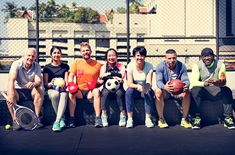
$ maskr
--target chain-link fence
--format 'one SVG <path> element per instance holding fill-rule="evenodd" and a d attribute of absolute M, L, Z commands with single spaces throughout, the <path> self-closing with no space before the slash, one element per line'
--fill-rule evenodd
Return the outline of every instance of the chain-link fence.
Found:
<path fill-rule="evenodd" d="M 216 52 L 217 56 L 227 64 L 227 68 L 234 69 L 235 55 L 235 12 L 235 2 L 231 0 L 202 0 L 198 1 L 192 0 L 101 0 L 39 0 L 31 1 L 3 0 L 0 5 L 0 24 L 0 59 L 0 71 L 4 70 L 8 71 L 12 61 L 20 57 L 28 47 L 34 47 L 38 48 L 39 56 L 39 62 L 43 68 L 45 64 L 50 63 L 50 48 L 54 46 L 61 47 L 63 54 L 63 61 L 69 63 L 80 55 L 80 49 L 79 44 L 85 41 L 89 42 L 92 48 L 94 58 L 103 62 L 105 51 L 109 48 L 116 48 L 119 54 L 119 61 L 126 64 L 131 58 L 132 49 L 137 46 L 145 46 L 148 51 L 148 55 L 147 60 L 155 66 L 160 62 L 164 60 L 164 53 L 169 48 L 177 50 L 178 59 L 186 64 L 189 70 L 193 63 L 199 60 L 201 50 L 206 47 L 210 47 Z"/>

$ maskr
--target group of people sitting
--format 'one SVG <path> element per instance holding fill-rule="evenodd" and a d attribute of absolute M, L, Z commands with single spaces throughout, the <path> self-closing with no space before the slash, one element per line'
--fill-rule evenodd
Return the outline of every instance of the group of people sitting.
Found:
<path fill-rule="evenodd" d="M 185 128 L 201 129 L 201 120 L 199 108 L 205 99 L 214 100 L 222 99 L 224 111 L 224 126 L 230 129 L 235 129 L 235 125 L 233 121 L 233 99 L 232 92 L 226 85 L 226 72 L 225 65 L 216 59 L 212 49 L 208 48 L 203 49 L 201 53 L 201 58 L 199 62 L 194 64 L 192 68 L 192 77 L 190 81 L 189 80 L 185 64 L 177 60 L 177 52 L 173 49 L 167 50 L 165 54 L 165 60 L 156 66 L 156 90 L 152 89 L 153 72 L 154 68 L 152 64 L 145 61 L 147 54 L 147 50 L 143 47 L 136 46 L 133 50 L 133 60 L 126 66 L 118 62 L 118 52 L 114 49 L 108 49 L 105 55 L 106 62 L 103 64 L 91 58 L 92 51 L 90 45 L 86 42 L 80 43 L 80 53 L 82 58 L 76 60 L 69 65 L 62 62 L 62 52 L 60 48 L 54 47 L 51 49 L 50 54 L 52 61 L 43 68 L 42 72 L 39 64 L 35 61 L 37 54 L 36 50 L 32 48 L 25 52 L 22 58 L 13 62 L 9 73 L 8 88 L 7 92 L 8 98 L 7 103 L 13 122 L 13 130 L 19 130 L 20 126 L 15 121 L 12 104 L 16 103 L 22 98 L 26 96 L 32 96 L 36 114 L 39 119 L 44 99 L 44 94 L 47 93 L 57 116 L 52 127 L 52 131 L 60 131 L 65 127 L 76 127 L 75 115 L 75 111 L 78 99 L 83 99 L 92 100 L 95 112 L 95 127 L 106 127 L 109 125 L 107 111 L 109 98 L 115 98 L 120 111 L 120 115 L 119 126 L 128 128 L 132 128 L 134 123 L 133 116 L 134 106 L 136 98 L 143 98 L 145 110 L 145 125 L 148 129 L 154 127 L 154 123 L 151 115 L 155 106 L 158 114 L 158 125 L 161 129 L 169 127 L 163 115 L 164 107 L 164 101 L 171 98 L 178 100 L 182 103 L 183 115 L 182 113 L 181 125 Z M 169 82 L 173 79 L 179 79 L 184 83 L 184 87 L 183 91 L 176 95 L 172 93 L 173 91 L 173 85 Z M 196 106 L 196 112 L 193 121 L 189 121 L 188 116 L 191 100 L 191 96 L 195 100 Z M 54 84 L 58 78 L 64 79 L 64 83 L 63 87 L 58 87 Z M 67 106 L 69 109 L 69 118 L 65 121 L 64 113 Z M 123 83 L 126 82 L 127 89 L 124 89 Z M 44 126 L 39 121 L 39 127 Z M 111 89 L 112 85 L 116 85 Z"/>

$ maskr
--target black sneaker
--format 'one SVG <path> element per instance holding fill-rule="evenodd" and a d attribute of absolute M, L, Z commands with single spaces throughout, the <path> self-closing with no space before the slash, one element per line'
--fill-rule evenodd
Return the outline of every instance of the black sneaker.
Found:
<path fill-rule="evenodd" d="M 201 127 L 201 118 L 198 116 L 194 118 L 192 124 L 192 129 L 199 130 Z"/>
<path fill-rule="evenodd" d="M 42 128 L 44 125 L 40 122 L 42 122 L 42 117 L 40 117 L 38 118 L 38 122 L 36 128 L 37 129 Z"/>
<path fill-rule="evenodd" d="M 73 128 L 75 128 L 75 118 L 74 117 L 70 117 L 68 121 L 68 127 Z"/>
<path fill-rule="evenodd" d="M 13 129 L 12 127 L 13 131 L 17 131 L 21 129 L 21 128 L 18 123 L 14 120 L 13 123 Z"/>
<path fill-rule="evenodd" d="M 95 120 L 95 127 L 97 128 L 101 128 L 102 126 L 102 121 L 100 117 L 96 117 Z"/>
<path fill-rule="evenodd" d="M 232 117 L 226 117 L 224 120 L 224 127 L 227 127 L 229 129 L 235 129 L 235 125 Z"/>

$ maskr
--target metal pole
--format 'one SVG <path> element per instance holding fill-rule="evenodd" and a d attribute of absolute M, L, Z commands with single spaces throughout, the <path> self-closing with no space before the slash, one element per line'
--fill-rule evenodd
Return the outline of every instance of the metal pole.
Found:
<path fill-rule="evenodd" d="M 216 9 L 216 55 L 218 61 L 219 59 L 219 0 L 216 0 L 216 7 L 215 5 Z"/>
<path fill-rule="evenodd" d="M 127 28 L 127 65 L 130 61 L 130 13 L 129 4 L 129 0 L 126 0 L 126 7 L 127 9 L 126 14 L 127 26 L 126 24 Z"/>
<path fill-rule="evenodd" d="M 37 57 L 36 61 L 39 63 L 39 4 L 38 0 L 36 0 L 36 43 Z"/>

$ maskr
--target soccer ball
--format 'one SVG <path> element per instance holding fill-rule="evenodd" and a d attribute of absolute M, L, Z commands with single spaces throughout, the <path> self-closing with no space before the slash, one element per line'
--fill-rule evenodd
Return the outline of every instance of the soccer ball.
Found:
<path fill-rule="evenodd" d="M 111 92 L 115 92 L 119 89 L 120 85 L 119 81 L 115 79 L 108 79 L 105 84 L 105 87 Z"/>

